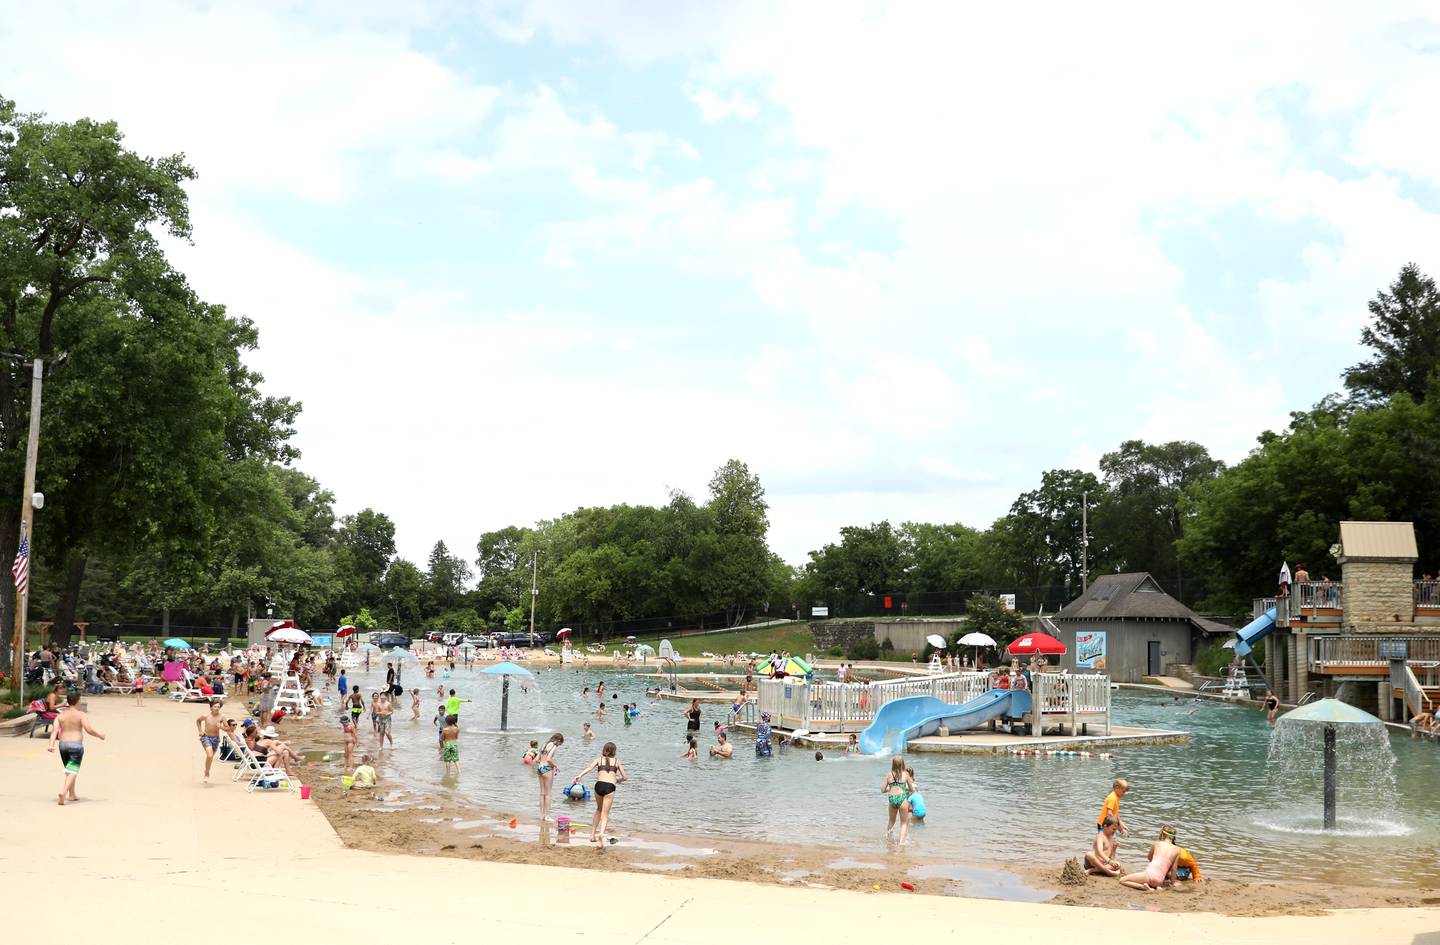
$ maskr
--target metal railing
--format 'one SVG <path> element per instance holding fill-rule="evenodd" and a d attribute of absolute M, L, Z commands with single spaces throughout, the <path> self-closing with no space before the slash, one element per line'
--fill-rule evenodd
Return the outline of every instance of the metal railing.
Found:
<path fill-rule="evenodd" d="M 1428 662 L 1440 661 L 1440 636 L 1387 636 L 1360 634 L 1355 635 L 1319 636 L 1310 638 L 1312 665 L 1322 666 L 1328 664 L 1365 665 L 1384 665 L 1395 659 Z"/>
<path fill-rule="evenodd" d="M 1440 580 L 1414 580 L 1413 600 L 1415 608 L 1440 609 Z"/>
<path fill-rule="evenodd" d="M 1302 610 L 1327 609 L 1341 609 L 1343 605 L 1343 583 L 1331 581 L 1312 581 L 1292 584 L 1289 590 L 1290 602 L 1293 614 Z"/>

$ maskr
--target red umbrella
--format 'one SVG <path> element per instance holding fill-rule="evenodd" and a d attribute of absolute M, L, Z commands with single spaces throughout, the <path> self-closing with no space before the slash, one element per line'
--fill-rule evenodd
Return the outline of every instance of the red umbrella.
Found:
<path fill-rule="evenodd" d="M 349 636 L 354 634 L 357 632 L 357 628 L 353 625 L 344 625 L 338 629 L 335 635 L 337 638 Z"/>
<path fill-rule="evenodd" d="M 573 633 L 573 630 L 569 628 L 563 628 L 557 632 L 556 636 L 561 639 L 565 638 L 569 636 Z"/>
<path fill-rule="evenodd" d="M 279 631 L 289 629 L 298 629 L 297 625 L 291 620 L 284 620 L 273 623 L 266 633 L 266 638 L 269 639 L 271 635 Z"/>
<path fill-rule="evenodd" d="M 1067 653 L 1067 647 L 1062 642 L 1051 636 L 1042 632 L 1034 632 L 1019 637 L 1008 646 L 1007 651 L 1011 656 L 1019 656 L 1036 654 L 1047 655 L 1061 655 Z"/>

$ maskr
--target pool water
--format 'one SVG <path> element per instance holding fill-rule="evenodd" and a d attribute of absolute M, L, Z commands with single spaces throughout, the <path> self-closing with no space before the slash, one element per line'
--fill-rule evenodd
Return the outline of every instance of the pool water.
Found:
<path fill-rule="evenodd" d="M 1380 792 L 1364 774 L 1341 765 L 1340 808 L 1344 836 L 1305 830 L 1321 806 L 1318 790 L 1267 760 L 1271 732 L 1260 711 L 1233 705 L 1117 691 L 1114 702 L 1115 723 L 1190 732 L 1190 744 L 1127 749 L 1111 760 L 911 754 L 929 814 L 911 833 L 916 856 L 982 863 L 1057 866 L 1093 842 L 1095 817 L 1116 776 L 1131 782 L 1121 813 L 1133 833 L 1121 841 L 1121 864 L 1139 864 L 1161 823 L 1172 824 L 1208 874 L 1238 879 L 1313 879 L 1403 885 L 1440 883 L 1440 815 L 1433 800 L 1440 783 L 1440 747 L 1431 742 L 1393 736 L 1394 778 Z M 499 733 L 500 679 L 461 667 L 447 679 L 426 679 L 414 661 L 405 663 L 403 683 L 422 692 L 421 720 L 412 723 L 408 691 L 394 719 L 395 751 L 386 751 L 381 777 L 532 820 L 538 808 L 537 778 L 520 760 L 530 742 L 560 731 L 567 739 L 557 754 L 555 813 L 589 809 L 592 802 L 567 802 L 557 793 L 613 739 L 631 779 L 617 793 L 613 829 L 799 844 L 843 844 L 859 859 L 885 852 L 886 805 L 880 791 L 889 758 L 828 753 L 816 763 L 813 750 L 780 749 L 769 759 L 754 758 L 751 738 L 736 734 L 734 760 L 708 760 L 713 722 L 728 717 L 728 706 L 702 704 L 701 759 L 683 760 L 685 703 L 647 700 L 642 693 L 655 679 L 626 673 L 555 668 L 526 679 L 511 677 L 509 733 Z M 462 774 L 444 778 L 433 724 L 438 684 L 472 701 L 461 708 Z M 368 693 L 383 682 L 383 663 L 349 676 Z M 606 718 L 596 720 L 594 686 L 606 680 Z M 642 714 L 626 726 L 619 705 L 638 701 Z M 374 752 L 374 738 L 362 721 L 360 751 Z M 581 725 L 589 720 L 598 737 L 582 741 Z M 339 719 L 334 706 L 323 717 Z"/>

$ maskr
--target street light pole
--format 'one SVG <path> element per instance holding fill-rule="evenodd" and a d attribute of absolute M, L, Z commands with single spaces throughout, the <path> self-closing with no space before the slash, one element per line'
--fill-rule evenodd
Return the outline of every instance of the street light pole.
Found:
<path fill-rule="evenodd" d="M 533 643 L 535 628 L 535 614 L 536 602 L 538 594 L 537 573 L 538 552 L 532 554 L 532 578 L 530 620 L 529 628 L 531 643 Z"/>
<path fill-rule="evenodd" d="M 28 553 L 32 572 L 35 555 L 35 543 L 33 539 L 33 520 L 36 468 L 38 452 L 43 374 L 43 360 L 37 357 L 32 364 L 32 395 L 22 502 L 21 539 L 30 538 Z M 17 593 L 14 639 L 14 655 L 12 664 L 16 677 L 20 705 L 24 706 L 24 661 L 26 629 L 28 617 L 28 579 L 25 593 Z"/>

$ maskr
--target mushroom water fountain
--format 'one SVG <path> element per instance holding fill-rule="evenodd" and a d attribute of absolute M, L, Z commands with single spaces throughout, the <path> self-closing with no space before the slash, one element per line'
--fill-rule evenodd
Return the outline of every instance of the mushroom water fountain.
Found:
<path fill-rule="evenodd" d="M 1302 790 L 1313 781 L 1318 766 L 1321 781 L 1322 805 L 1321 831 L 1337 831 L 1337 797 L 1344 772 L 1346 787 L 1364 796 L 1368 814 L 1376 814 L 1394 794 L 1394 757 L 1389 744 L 1389 735 L 1382 721 L 1369 713 L 1334 698 L 1325 698 L 1296 709 L 1278 718 L 1272 738 L 1269 755 L 1272 766 L 1278 767 L 1278 781 L 1286 790 Z M 1313 829 L 1313 819 L 1302 817 L 1296 829 L 1308 832 L 1307 827 Z"/>

